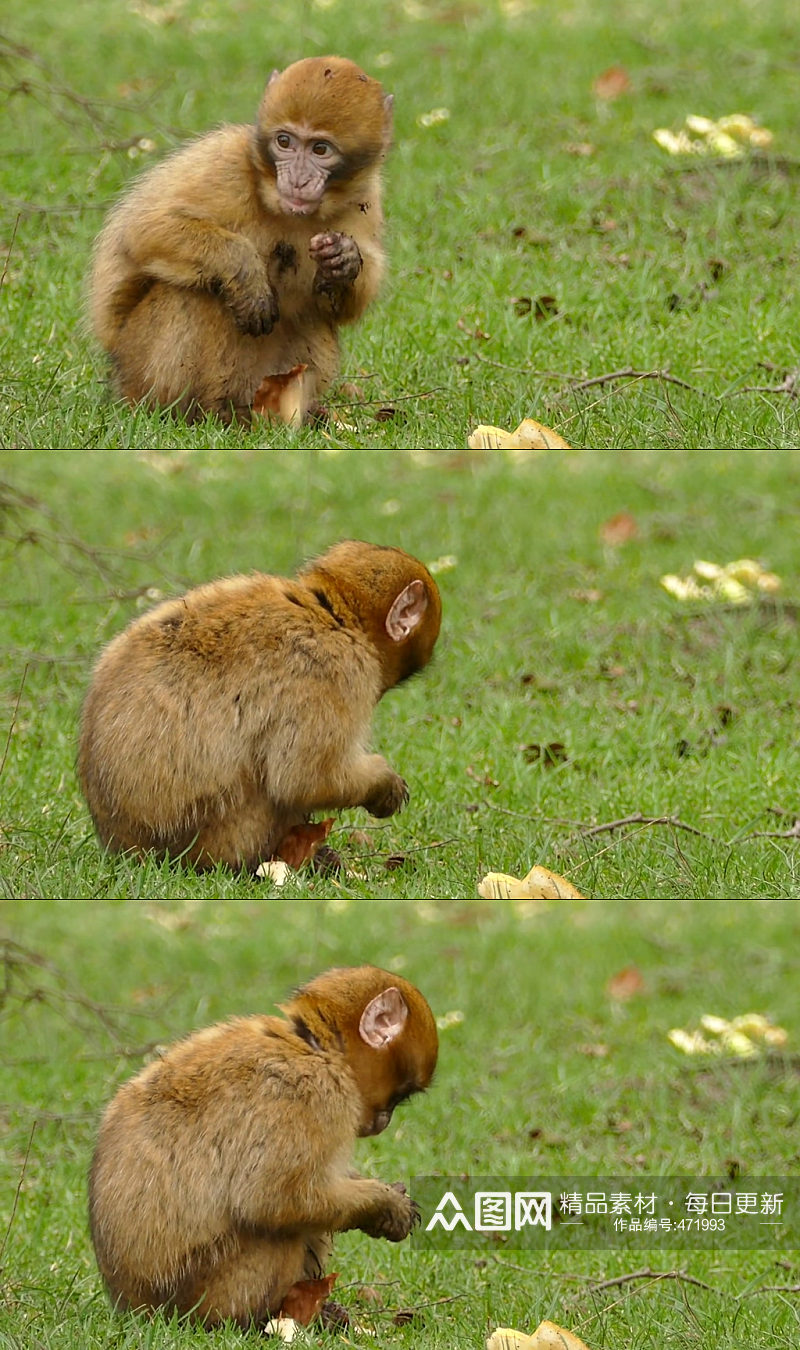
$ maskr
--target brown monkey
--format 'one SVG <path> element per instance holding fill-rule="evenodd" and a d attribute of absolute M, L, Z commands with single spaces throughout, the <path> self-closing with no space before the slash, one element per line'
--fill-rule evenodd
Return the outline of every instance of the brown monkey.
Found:
<path fill-rule="evenodd" d="M 281 843 L 317 809 L 363 806 L 376 817 L 396 813 L 409 797 L 406 783 L 381 756 L 366 752 L 372 709 L 386 691 L 428 664 L 440 629 L 441 605 L 436 583 L 422 564 L 399 549 L 346 540 L 311 562 L 292 580 L 261 574 L 229 577 L 198 587 L 134 620 L 100 655 L 83 707 L 78 758 L 79 780 L 102 843 L 112 850 L 184 858 L 202 869 L 218 862 L 249 869 L 280 853 Z"/>
<path fill-rule="evenodd" d="M 437 1058 L 437 1026 L 426 1000 L 410 982 L 372 966 L 326 970 L 280 1008 L 286 1017 L 260 1015 L 234 1018 L 199 1031 L 176 1043 L 119 1090 L 104 1113 L 91 1169 L 89 1204 L 91 1233 L 99 1268 L 115 1304 L 122 1309 L 177 1309 L 211 1325 L 227 1318 L 258 1325 L 279 1311 L 295 1283 L 321 1276 L 332 1233 L 353 1229 L 397 1242 L 408 1236 L 419 1212 L 403 1186 L 364 1178 L 348 1169 L 354 1139 L 384 1131 L 396 1105 L 430 1085 Z"/>
<path fill-rule="evenodd" d="M 383 269 L 380 166 L 391 141 L 392 97 L 350 60 L 331 56 L 301 60 L 270 76 L 255 125 L 225 125 L 193 141 L 144 174 L 110 214 L 95 246 L 89 297 L 93 332 L 111 356 L 116 393 L 130 402 L 175 407 L 192 419 L 212 411 L 225 420 L 249 421 L 255 396 L 263 385 L 260 406 L 301 422 L 333 378 L 339 359 L 338 325 L 357 320 L 377 293 Z M 290 412 L 270 390 L 271 378 L 297 376 L 297 388 Z"/>

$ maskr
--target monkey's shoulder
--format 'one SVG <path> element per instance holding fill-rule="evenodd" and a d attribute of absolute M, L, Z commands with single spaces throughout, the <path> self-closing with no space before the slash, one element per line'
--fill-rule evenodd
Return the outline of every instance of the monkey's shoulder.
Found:
<path fill-rule="evenodd" d="M 219 1114 L 225 1103 L 247 1102 L 249 1109 L 272 1102 L 317 1110 L 320 1099 L 350 1083 L 350 1072 L 340 1054 L 307 1043 L 287 1020 L 274 1016 L 257 1015 L 232 1018 L 193 1033 L 172 1045 L 121 1088 L 108 1111 L 111 1116 L 115 1107 L 161 1113 L 164 1109 Z"/>
<path fill-rule="evenodd" d="M 237 211 L 250 194 L 252 175 L 251 155 L 252 127 L 230 123 L 201 134 L 172 150 L 156 163 L 147 167 L 127 188 L 111 213 L 109 222 L 124 222 L 128 216 L 139 216 L 142 211 L 155 210 L 161 214 L 184 210 L 206 211 L 212 218 Z"/>

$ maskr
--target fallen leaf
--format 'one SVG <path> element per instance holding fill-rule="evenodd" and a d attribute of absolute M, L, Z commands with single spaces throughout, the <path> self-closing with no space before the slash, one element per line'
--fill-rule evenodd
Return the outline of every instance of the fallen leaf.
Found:
<path fill-rule="evenodd" d="M 730 1020 L 711 1014 L 702 1014 L 700 1021 L 700 1028 L 689 1031 L 679 1028 L 672 1028 L 668 1033 L 668 1038 L 673 1045 L 684 1053 L 690 1055 L 703 1054 L 720 1055 L 725 1054 L 742 1059 L 753 1058 L 762 1052 L 765 1046 L 784 1046 L 789 1038 L 785 1028 L 773 1025 L 769 1018 L 757 1013 L 747 1013 Z"/>
<path fill-rule="evenodd" d="M 568 762 L 569 758 L 564 744 L 557 741 L 544 744 L 536 743 L 528 744 L 523 747 L 523 755 L 527 763 L 540 762 L 546 767 L 552 767 L 560 763 Z"/>
<path fill-rule="evenodd" d="M 489 873 L 478 884 L 478 893 L 481 898 L 494 899 L 586 899 L 568 880 L 544 867 L 536 866 L 521 880 L 507 874 Z"/>
<path fill-rule="evenodd" d="M 509 1328 L 498 1328 L 486 1339 L 486 1350 L 530 1350 L 532 1338 L 529 1334 Z"/>
<path fill-rule="evenodd" d="M 619 1002 L 626 1001 L 645 990 L 645 982 L 638 968 L 632 965 L 624 968 L 619 971 L 607 981 L 606 992 L 611 999 Z"/>
<path fill-rule="evenodd" d="M 255 877 L 271 880 L 275 886 L 280 887 L 286 883 L 291 869 L 285 861 L 279 860 L 272 860 L 259 864 L 255 871 Z"/>
<path fill-rule="evenodd" d="M 632 86 L 627 70 L 622 65 L 613 65 L 603 72 L 595 79 L 592 86 L 595 96 L 605 101 L 611 101 L 630 91 Z"/>
<path fill-rule="evenodd" d="M 278 1317 L 270 1320 L 264 1324 L 263 1333 L 265 1337 L 277 1337 L 287 1343 L 293 1342 L 300 1333 L 300 1324 L 291 1318 Z"/>
<path fill-rule="evenodd" d="M 705 155 L 711 154 L 727 158 L 742 158 L 747 148 L 764 149 L 770 146 L 773 140 L 773 134 L 768 128 L 760 126 L 745 114 L 733 113 L 717 120 L 694 114 L 687 115 L 683 127 L 676 133 L 664 128 L 656 128 L 652 134 L 655 141 L 670 154 Z"/>
<path fill-rule="evenodd" d="M 719 601 L 735 604 L 748 604 L 755 598 L 756 592 L 775 593 L 782 587 L 781 578 L 776 574 L 765 570 L 760 563 L 752 559 L 742 558 L 722 566 L 707 560 L 696 560 L 693 565 L 694 576 L 683 578 L 673 574 L 666 574 L 660 578 L 660 585 L 678 600 Z"/>
<path fill-rule="evenodd" d="M 526 417 L 513 432 L 492 425 L 478 425 L 468 438 L 468 449 L 535 449 L 572 448 L 555 430 Z"/>
<path fill-rule="evenodd" d="M 275 416 L 287 423 L 301 423 L 307 409 L 304 374 L 308 365 L 300 363 L 296 365 L 288 371 L 265 376 L 254 395 L 252 406 L 253 413 L 269 416 Z"/>
<path fill-rule="evenodd" d="M 556 298 L 550 295 L 542 295 L 537 297 L 534 303 L 534 316 L 539 321 L 556 316 L 559 312 Z"/>
<path fill-rule="evenodd" d="M 549 1321 L 542 1321 L 532 1335 L 508 1328 L 499 1328 L 488 1337 L 486 1343 L 486 1350 L 589 1350 L 585 1343 L 565 1329 Z"/>
<path fill-rule="evenodd" d="M 550 1321 L 542 1321 L 532 1336 L 530 1350 L 589 1350 L 588 1346 L 581 1340 L 569 1331 Z"/>
<path fill-rule="evenodd" d="M 279 1318 L 287 1318 L 304 1326 L 308 1325 L 319 1312 L 328 1297 L 338 1276 L 336 1272 L 322 1278 L 295 1282 L 286 1293 L 279 1314 Z"/>
<path fill-rule="evenodd" d="M 604 522 L 600 527 L 599 532 L 602 542 L 611 547 L 618 547 L 639 535 L 638 525 L 633 515 L 626 511 L 621 511 Z"/>
<path fill-rule="evenodd" d="M 329 818 L 319 823 L 306 823 L 295 826 L 286 835 L 276 851 L 276 856 L 291 867 L 297 869 L 306 861 L 312 858 L 328 836 L 334 823 L 334 818 Z"/>

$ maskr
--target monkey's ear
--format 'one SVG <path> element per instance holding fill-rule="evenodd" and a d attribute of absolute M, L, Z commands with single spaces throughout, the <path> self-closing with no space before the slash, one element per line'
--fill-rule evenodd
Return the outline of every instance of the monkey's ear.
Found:
<path fill-rule="evenodd" d="M 390 987 L 371 1000 L 362 1013 L 359 1025 L 359 1034 L 369 1047 L 379 1049 L 393 1041 L 401 1032 L 408 1016 L 408 1007 L 400 991 L 395 987 Z"/>
<path fill-rule="evenodd" d="M 267 87 L 271 86 L 279 76 L 280 76 L 281 72 L 278 68 L 274 68 L 270 75 L 267 83 Z"/>
<path fill-rule="evenodd" d="M 387 615 L 385 623 L 386 632 L 393 641 L 400 642 L 412 634 L 421 622 L 428 606 L 428 598 L 423 582 L 417 579 L 411 582 L 395 599 Z"/>

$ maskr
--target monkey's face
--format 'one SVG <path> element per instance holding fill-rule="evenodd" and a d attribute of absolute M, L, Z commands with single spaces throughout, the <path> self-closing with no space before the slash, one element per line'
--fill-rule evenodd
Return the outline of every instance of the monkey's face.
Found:
<path fill-rule="evenodd" d="M 290 215 L 311 215 L 317 210 L 325 193 L 329 178 L 341 170 L 344 163 L 344 157 L 332 138 L 324 135 L 307 124 L 286 123 L 267 136 L 265 149 L 275 169 L 277 193 L 280 209 Z"/>
<path fill-rule="evenodd" d="M 265 172 L 261 190 L 268 208 L 293 216 L 326 215 L 326 195 L 335 206 L 338 197 L 352 193 L 357 176 L 377 165 L 391 142 L 392 98 L 384 95 L 380 85 L 351 62 L 334 56 L 304 59 L 271 75 L 260 106 L 256 130 L 256 148 Z"/>

